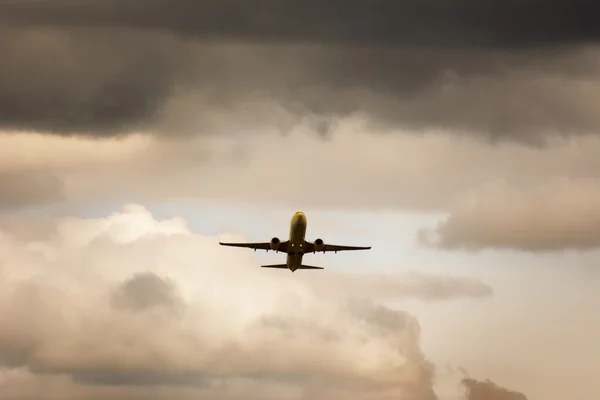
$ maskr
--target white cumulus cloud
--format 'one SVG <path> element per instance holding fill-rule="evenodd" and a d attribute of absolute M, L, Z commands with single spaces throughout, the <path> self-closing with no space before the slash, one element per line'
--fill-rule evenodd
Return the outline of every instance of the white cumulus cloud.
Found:
<path fill-rule="evenodd" d="M 13 223 L 3 227 L 0 243 L 0 361 L 2 366 L 0 399 L 167 398 L 248 398 L 249 392 L 261 398 L 302 398 L 307 395 L 320 398 L 366 398 L 375 394 L 382 398 L 407 393 L 434 400 L 433 383 L 434 370 L 419 348 L 419 323 L 413 315 L 378 304 L 378 299 L 410 297 L 442 299 L 464 296 L 480 297 L 491 294 L 483 283 L 455 278 L 414 274 L 408 284 L 399 277 L 391 277 L 381 295 L 377 295 L 382 277 L 350 275 L 325 271 L 321 274 L 306 275 L 260 270 L 251 253 L 219 247 L 216 238 L 194 234 L 182 219 L 157 220 L 140 205 L 129 205 L 104 218 L 90 219 L 67 218 L 44 222 L 43 234 L 29 236 L 12 232 Z M 36 230 L 31 220 L 27 226 Z M 362 280 L 366 284 L 357 292 Z"/>

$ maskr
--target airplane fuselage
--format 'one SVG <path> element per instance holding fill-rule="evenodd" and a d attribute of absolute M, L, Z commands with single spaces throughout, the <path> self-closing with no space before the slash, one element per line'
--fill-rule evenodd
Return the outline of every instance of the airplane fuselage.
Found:
<path fill-rule="evenodd" d="M 301 212 L 296 212 L 292 218 L 290 223 L 289 242 L 289 250 L 287 256 L 286 263 L 289 269 L 293 272 L 301 266 L 304 253 L 305 235 L 306 234 L 307 222 L 306 216 Z"/>

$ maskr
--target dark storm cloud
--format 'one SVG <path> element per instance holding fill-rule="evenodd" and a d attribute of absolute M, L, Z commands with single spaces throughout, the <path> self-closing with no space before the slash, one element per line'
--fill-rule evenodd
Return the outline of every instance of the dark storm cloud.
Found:
<path fill-rule="evenodd" d="M 600 100 L 600 90 L 594 86 L 599 63 L 596 52 L 580 52 L 580 46 L 594 45 L 600 36 L 600 28 L 593 16 L 600 14 L 600 6 L 591 1 L 555 2 L 396 1 L 264 1 L 257 3 L 238 1 L 73 1 L 0 2 L 0 23 L 4 22 L 0 52 L 4 55 L 0 70 L 0 128 L 111 135 L 142 129 L 169 133 L 211 131 L 210 114 L 216 110 L 228 110 L 228 118 L 248 124 L 289 125 L 273 107 L 244 114 L 248 104 L 255 104 L 258 99 L 272 101 L 299 121 L 308 118 L 313 129 L 324 135 L 335 123 L 335 117 L 358 113 L 369 116 L 375 124 L 416 129 L 440 128 L 534 141 L 538 135 L 554 132 L 565 134 L 596 132 L 600 126 L 600 118 L 590 105 Z M 188 104 L 177 98 L 183 94 Z"/>
<path fill-rule="evenodd" d="M 3 2 L 1 11 L 7 21 L 26 24 L 122 26 L 161 29 L 203 37 L 248 40 L 319 42 L 385 44 L 481 46 L 525 47 L 568 42 L 585 42 L 600 38 L 600 29 L 594 17 L 600 13 L 599 3 L 587 0 L 547 2 L 539 0 L 519 1 L 489 1 L 461 0 L 450 2 L 435 0 L 409 0 L 399 1 L 377 0 L 332 0 L 325 2 L 318 0 L 297 1 L 285 0 L 264 0 L 257 2 L 238 0 L 209 1 L 175 0 L 102 0 L 80 1 L 66 0 L 44 1 Z"/>
<path fill-rule="evenodd" d="M 164 37 L 147 33 L 142 34 L 129 30 L 71 30 L 67 31 L 41 28 L 17 29 L 0 26 L 0 51 L 3 60 L 0 64 L 0 123 L 3 128 L 34 130 L 62 133 L 90 133 L 101 134 L 125 132 L 138 128 L 151 120 L 169 92 L 169 86 L 174 77 L 175 69 L 169 43 L 163 44 Z"/>

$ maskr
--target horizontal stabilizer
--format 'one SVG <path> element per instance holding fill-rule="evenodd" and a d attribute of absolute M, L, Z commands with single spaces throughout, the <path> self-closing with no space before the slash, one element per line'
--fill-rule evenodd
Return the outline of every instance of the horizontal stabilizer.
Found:
<path fill-rule="evenodd" d="M 288 268 L 287 264 L 274 264 L 272 265 L 263 265 L 260 267 L 265 268 L 271 268 L 284 269 L 288 269 Z M 323 267 L 313 266 L 307 265 L 299 265 L 298 270 L 303 269 L 307 269 L 320 270 L 325 268 Z"/>
<path fill-rule="evenodd" d="M 313 266 L 305 265 L 301 265 L 297 268 L 300 269 L 324 269 L 324 267 Z"/>

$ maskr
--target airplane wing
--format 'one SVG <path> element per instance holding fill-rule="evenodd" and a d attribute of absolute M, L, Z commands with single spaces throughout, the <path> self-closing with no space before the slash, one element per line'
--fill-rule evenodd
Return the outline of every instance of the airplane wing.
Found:
<path fill-rule="evenodd" d="M 317 250 L 314 243 L 307 242 L 305 249 L 305 253 L 309 253 L 317 251 L 320 252 L 336 252 L 341 251 L 362 250 L 366 250 L 371 249 L 371 246 L 348 246 L 340 245 L 324 244 Z"/>
<path fill-rule="evenodd" d="M 235 243 L 219 242 L 220 245 L 225 246 L 237 247 L 246 248 L 250 248 L 255 250 L 259 250 L 272 251 L 270 242 L 243 243 Z M 285 242 L 281 242 L 278 251 L 285 252 L 287 241 Z"/>

